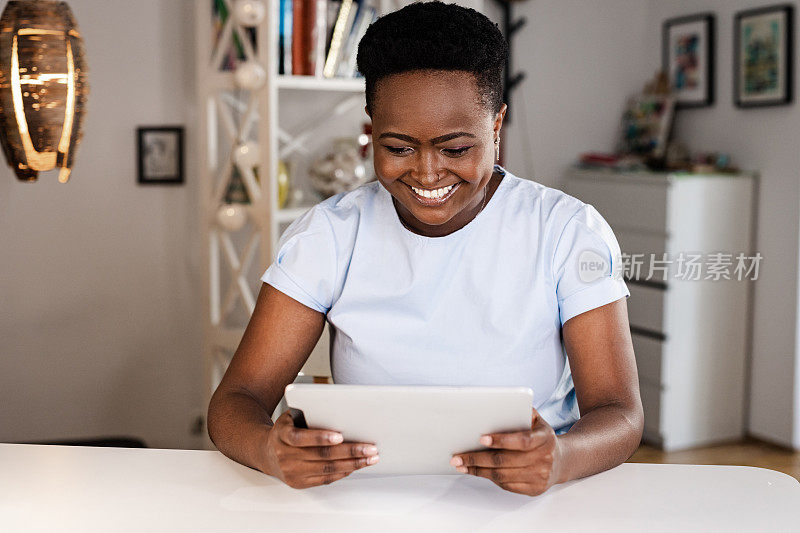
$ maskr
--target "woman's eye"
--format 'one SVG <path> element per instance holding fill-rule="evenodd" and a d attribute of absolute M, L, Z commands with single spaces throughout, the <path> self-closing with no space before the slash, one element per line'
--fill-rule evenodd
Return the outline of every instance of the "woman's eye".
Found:
<path fill-rule="evenodd" d="M 405 147 L 401 147 L 385 146 L 385 147 L 390 153 L 400 155 L 405 154 L 412 149 Z"/>
<path fill-rule="evenodd" d="M 467 152 L 473 146 L 467 146 L 458 148 L 450 149 L 443 149 L 444 153 L 449 156 L 456 157 L 460 156 Z"/>

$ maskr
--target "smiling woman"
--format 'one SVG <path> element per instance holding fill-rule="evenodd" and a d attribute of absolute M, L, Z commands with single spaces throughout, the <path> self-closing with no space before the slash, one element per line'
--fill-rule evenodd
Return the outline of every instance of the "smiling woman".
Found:
<path fill-rule="evenodd" d="M 642 410 L 624 299 L 630 294 L 623 280 L 615 276 L 621 252 L 610 226 L 594 208 L 558 190 L 516 176 L 495 162 L 506 105 L 501 100 L 501 77 L 509 50 L 497 26 L 475 10 L 438 2 L 415 3 L 375 21 L 359 44 L 358 67 L 366 82 L 366 112 L 373 123 L 375 182 L 329 198 L 295 221 L 282 236 L 275 261 L 264 274 L 257 306 L 235 356 L 209 406 L 209 434 L 220 450 L 231 458 L 276 477 L 296 488 L 332 482 L 378 461 L 379 450 L 367 443 L 345 443 L 337 432 L 295 428 L 287 412 L 273 423 L 269 416 L 316 344 L 326 319 L 332 328 L 331 363 L 335 383 L 392 385 L 524 386 L 534 390 L 530 431 L 475 437 L 491 450 L 454 455 L 451 465 L 460 472 L 487 477 L 506 490 L 535 495 L 558 483 L 614 467 L 632 455 L 642 434 Z M 580 274 L 579 263 L 588 250 L 605 268 L 590 280 Z"/>

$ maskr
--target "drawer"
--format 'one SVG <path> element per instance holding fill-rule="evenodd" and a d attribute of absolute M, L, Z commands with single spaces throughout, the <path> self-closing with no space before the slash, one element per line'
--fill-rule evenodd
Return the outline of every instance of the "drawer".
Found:
<path fill-rule="evenodd" d="M 662 363 L 663 341 L 634 333 L 631 335 L 637 366 L 640 383 L 648 383 L 660 388 L 662 375 Z"/>
<path fill-rule="evenodd" d="M 663 260 L 668 244 L 667 236 L 660 234 L 651 234 L 623 229 L 612 228 L 619 243 L 621 252 L 626 255 L 630 266 L 626 267 L 626 277 L 637 280 L 647 281 L 666 282 L 669 278 L 669 267 L 666 272 L 655 268 L 650 271 L 651 259 Z M 653 266 L 658 267 L 659 263 L 655 262 Z M 638 268 L 633 265 L 634 262 L 638 264 Z"/>
<path fill-rule="evenodd" d="M 627 284 L 631 296 L 627 300 L 628 313 L 630 325 L 635 327 L 642 328 L 655 332 L 664 333 L 664 327 L 663 322 L 665 291 L 661 288 L 638 284 L 632 281 Z"/>
<path fill-rule="evenodd" d="M 660 415 L 660 408 L 662 391 L 658 386 L 647 383 L 640 383 L 640 390 L 644 415 L 644 425 L 645 433 L 654 436 L 661 436 Z"/>
<path fill-rule="evenodd" d="M 666 234 L 667 208 L 667 185 L 663 182 L 641 182 L 606 180 L 595 180 L 590 179 L 570 179 L 567 185 L 569 194 L 595 207 L 611 226 L 615 230 L 626 228 Z"/>

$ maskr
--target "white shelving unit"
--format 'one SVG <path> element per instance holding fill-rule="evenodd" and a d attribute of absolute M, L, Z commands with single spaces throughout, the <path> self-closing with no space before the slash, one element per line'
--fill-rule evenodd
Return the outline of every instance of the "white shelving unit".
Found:
<path fill-rule="evenodd" d="M 278 0 L 263 0 L 268 14 L 255 28 L 255 46 L 248 37 L 246 28 L 228 16 L 215 43 L 212 0 L 195 0 L 198 108 L 198 153 L 202 159 L 198 178 L 201 183 L 200 209 L 206 266 L 203 275 L 206 316 L 204 343 L 205 405 L 218 384 L 236 349 L 252 312 L 261 283 L 259 278 L 272 260 L 278 240 L 283 230 L 317 201 L 305 177 L 308 164 L 336 136 L 359 135 L 358 123 L 366 120 L 363 79 L 329 79 L 306 76 L 278 75 Z M 242 206 L 247 220 L 241 228 L 227 229 L 217 221 L 217 212 L 226 205 L 224 198 L 236 168 L 241 176 L 251 203 Z M 288 161 L 292 185 L 306 192 L 304 204 L 278 209 L 277 169 L 279 160 Z M 330 377 L 328 327 L 300 373 L 305 376 Z M 250 90 L 239 88 L 235 73 L 246 62 L 256 65 L 266 74 L 264 84 Z M 233 41 L 235 34 L 243 46 L 245 62 L 237 62 L 235 71 L 222 69 L 223 60 Z M 248 142 L 257 145 L 257 156 L 250 167 L 236 157 L 237 150 Z M 374 0 L 379 14 L 400 8 L 407 2 L 392 0 Z M 459 2 L 479 10 L 482 6 L 482 0 Z M 232 14 L 235 0 L 223 0 L 228 12 Z M 257 175 L 254 169 L 270 169 Z"/>
<path fill-rule="evenodd" d="M 198 121 L 198 153 L 202 159 L 198 178 L 201 184 L 200 207 L 206 267 L 203 272 L 206 316 L 204 343 L 205 405 L 218 384 L 238 345 L 253 309 L 260 284 L 260 275 L 270 264 L 281 230 L 311 207 L 307 205 L 277 209 L 277 169 L 279 159 L 289 159 L 294 155 L 306 156 L 308 143 L 321 123 L 320 114 L 330 119 L 350 112 L 363 102 L 364 82 L 358 79 L 319 79 L 297 76 L 278 76 L 277 71 L 278 0 L 264 0 L 269 15 L 255 27 L 255 46 L 249 39 L 246 28 L 235 21 L 233 15 L 234 0 L 223 0 L 229 15 L 222 28 L 219 38 L 215 43 L 212 0 L 196 0 L 197 85 L 199 106 Z M 316 108 L 314 118 L 294 130 L 284 126 L 279 110 L 281 94 L 291 92 L 308 102 L 318 101 L 314 94 L 325 93 L 334 97 L 320 100 L 332 106 L 327 109 Z M 241 228 L 227 229 L 217 222 L 217 212 L 226 205 L 225 194 L 234 175 L 235 169 L 240 174 L 251 203 L 242 206 L 247 220 Z M 265 83 L 246 91 L 238 86 L 234 70 L 224 70 L 223 61 L 236 35 L 243 46 L 246 62 L 259 66 L 266 74 Z M 307 376 L 329 376 L 327 331 L 302 371 Z M 249 142 L 258 146 L 254 167 L 236 160 L 237 150 Z M 271 169 L 258 177 L 255 169 Z M 239 69 L 245 62 L 237 62 Z"/>

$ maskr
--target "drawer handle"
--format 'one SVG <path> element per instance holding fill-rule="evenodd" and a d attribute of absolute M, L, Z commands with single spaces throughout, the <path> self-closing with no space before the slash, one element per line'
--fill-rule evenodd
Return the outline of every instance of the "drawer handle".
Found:
<path fill-rule="evenodd" d="M 640 327 L 631 325 L 630 330 L 631 334 L 647 337 L 662 341 L 666 341 L 666 335 L 663 333 Z"/>

